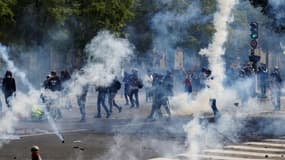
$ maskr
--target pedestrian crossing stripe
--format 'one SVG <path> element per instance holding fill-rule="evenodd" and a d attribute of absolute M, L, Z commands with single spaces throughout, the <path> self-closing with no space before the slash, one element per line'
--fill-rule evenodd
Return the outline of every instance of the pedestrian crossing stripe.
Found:
<path fill-rule="evenodd" d="M 150 160 L 204 160 L 208 159 L 213 160 L 276 160 L 283 159 L 285 160 L 285 139 L 279 138 L 276 139 L 265 139 L 261 141 L 257 142 L 246 142 L 241 144 L 225 146 L 224 148 L 220 149 L 208 149 L 204 150 L 199 153 L 195 154 L 191 153 L 186 153 L 177 155 L 172 158 L 155 158 Z"/>
<path fill-rule="evenodd" d="M 261 146 L 256 146 L 240 145 L 231 145 L 223 147 L 226 149 L 233 149 L 242 150 L 255 151 L 259 151 L 274 152 L 281 152 L 285 154 L 285 149 L 274 148 L 270 148 Z"/>
<path fill-rule="evenodd" d="M 258 158 L 242 157 L 231 156 L 215 155 L 199 155 L 201 154 L 193 155 L 181 154 L 177 156 L 174 158 L 178 158 L 178 160 L 196 160 L 207 159 L 216 160 L 214 159 L 219 160 L 275 160 L 272 158 L 273 159 L 269 158 Z M 173 159 L 171 160 L 175 160 L 177 159 Z"/>
<path fill-rule="evenodd" d="M 285 143 L 285 139 L 266 139 L 263 141 L 270 142 L 281 143 Z"/>
<path fill-rule="evenodd" d="M 212 149 L 203 151 L 205 153 L 210 154 L 208 153 L 212 154 L 216 154 L 229 155 L 235 156 L 234 155 L 240 156 L 244 156 L 249 157 L 251 156 L 263 158 L 267 157 L 268 158 L 283 158 L 284 156 L 283 154 L 271 153 L 267 152 L 261 153 L 256 152 L 242 151 L 232 150 L 216 149 Z"/>
<path fill-rule="evenodd" d="M 266 142 L 247 142 L 242 144 L 252 145 L 261 146 L 276 147 L 281 148 L 285 148 L 285 144 L 281 144 Z"/>

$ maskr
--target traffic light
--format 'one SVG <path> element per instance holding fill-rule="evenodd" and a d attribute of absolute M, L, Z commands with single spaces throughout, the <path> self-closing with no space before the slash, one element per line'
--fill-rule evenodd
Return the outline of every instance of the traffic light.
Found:
<path fill-rule="evenodd" d="M 257 48 L 258 42 L 257 44 L 258 34 L 258 23 L 256 22 L 251 22 L 250 25 L 250 32 L 251 30 L 250 37 L 251 38 L 250 43 L 251 48 L 250 50 L 249 61 L 252 62 L 252 67 L 253 67 L 256 72 L 257 70 L 257 64 L 260 60 L 260 56 L 256 55 L 255 54 L 255 49 Z"/>
<path fill-rule="evenodd" d="M 258 37 L 258 23 L 254 22 L 251 22 L 250 25 L 250 29 L 251 33 L 250 36 L 252 40 L 256 40 Z"/>

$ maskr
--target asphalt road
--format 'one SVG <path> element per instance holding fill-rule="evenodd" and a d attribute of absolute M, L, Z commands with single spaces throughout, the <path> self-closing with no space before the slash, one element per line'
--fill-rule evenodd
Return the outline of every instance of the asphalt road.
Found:
<path fill-rule="evenodd" d="M 174 138 L 163 138 L 144 136 L 123 135 L 105 134 L 100 134 L 92 132 L 74 132 L 63 134 L 66 143 L 63 143 L 54 135 L 27 136 L 19 139 L 10 141 L 10 143 L 4 144 L 0 150 L 0 160 L 11 160 L 15 159 L 26 160 L 30 160 L 30 147 L 35 144 L 39 146 L 41 155 L 44 160 L 140 160 L 176 154 L 184 152 L 183 142 Z"/>
<path fill-rule="evenodd" d="M 38 122 L 32 121 L 28 118 L 21 119 L 17 124 L 14 130 L 3 137 L 0 137 L 3 146 L 0 150 L 0 159 L 3 160 L 19 159 L 23 160 L 30 159 L 30 147 L 35 144 L 40 146 L 41 150 L 41 154 L 44 160 L 56 160 L 60 159 L 67 160 L 95 159 L 104 160 L 140 160 L 158 157 L 166 157 L 176 155 L 185 152 L 185 140 L 187 135 L 184 130 L 184 125 L 188 123 L 193 119 L 193 115 L 183 116 L 174 115 L 170 121 L 164 119 L 159 121 L 151 122 L 145 120 L 150 111 L 151 103 L 145 103 L 138 109 L 130 109 L 129 106 L 123 106 L 123 112 L 119 113 L 114 109 L 110 119 L 103 118 L 99 119 L 94 118 L 96 111 L 94 97 L 89 97 L 89 103 L 86 108 L 87 112 L 87 122 L 79 122 L 79 110 L 75 104 L 70 110 L 63 109 L 63 118 L 55 122 L 59 133 L 63 134 L 66 143 L 62 143 L 54 133 L 55 132 L 47 121 L 42 121 Z M 260 111 L 252 115 L 236 119 L 244 122 L 244 128 L 239 132 L 244 136 L 243 140 L 247 141 L 250 136 L 271 136 L 272 130 L 280 129 L 279 135 L 285 135 L 284 121 L 285 112 Z M 199 121 L 204 124 L 215 124 L 216 119 L 214 119 L 211 113 L 200 115 Z M 119 99 L 119 104 L 123 104 L 122 99 Z M 265 131 L 263 126 L 268 126 Z"/>

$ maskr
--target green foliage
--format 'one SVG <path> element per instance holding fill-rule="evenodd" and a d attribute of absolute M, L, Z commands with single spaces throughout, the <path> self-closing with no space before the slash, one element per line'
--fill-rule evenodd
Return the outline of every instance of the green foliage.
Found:
<path fill-rule="evenodd" d="M 7 29 L 10 26 L 15 24 L 14 15 L 14 14 L 11 8 L 16 4 L 16 0 L 0 0 L 0 29 L 3 30 Z M 0 32 L 0 40 L 5 39 L 6 35 L 5 36 L 5 32 L 1 31 L 3 32 Z"/>
<path fill-rule="evenodd" d="M 157 1 L 149 0 L 136 0 L 134 5 L 133 10 L 135 17 L 129 25 L 129 32 L 131 33 L 129 38 L 135 45 L 138 52 L 142 54 L 148 52 L 153 47 L 152 44 L 155 34 L 151 27 L 157 27 L 155 26 L 151 26 L 151 21 L 155 14 L 159 13 L 170 12 L 174 14 L 180 15 L 186 14 L 188 7 L 196 1 L 184 0 L 173 0 L 165 2 L 161 0 Z M 198 0 L 200 5 L 201 13 L 201 19 L 208 17 L 209 20 L 206 22 L 199 22 L 195 23 L 191 21 L 189 24 L 182 28 L 186 33 L 180 36 L 178 41 L 176 37 L 174 37 L 174 41 L 177 41 L 174 45 L 178 47 L 186 48 L 195 51 L 197 51 L 206 46 L 211 40 L 212 35 L 215 31 L 211 20 L 211 16 L 216 10 L 216 0 Z M 175 25 L 166 26 L 170 33 L 174 32 L 179 28 Z M 171 41 L 173 34 L 170 34 L 167 38 Z"/>
<path fill-rule="evenodd" d="M 0 25 L 3 26 L 10 25 L 8 24 L 14 23 L 14 18 L 13 20 L 14 15 L 13 11 L 11 9 L 12 6 L 15 5 L 15 1 L 13 0 L 0 0 Z"/>
<path fill-rule="evenodd" d="M 76 5 L 73 12 L 76 20 L 81 23 L 77 24 L 73 24 L 74 37 L 83 45 L 88 41 L 99 31 L 104 29 L 109 30 L 115 33 L 119 33 L 124 26 L 125 26 L 126 22 L 130 20 L 133 16 L 132 12 L 129 10 L 133 4 L 131 0 L 107 0 L 109 1 L 101 0 L 77 0 Z"/>
<path fill-rule="evenodd" d="M 134 13 L 134 18 L 129 23 L 127 32 L 129 33 L 127 36 L 130 41 L 136 46 L 136 48 L 140 54 L 144 54 L 145 53 L 151 48 L 152 42 L 152 34 L 153 34 L 151 29 L 150 22 L 151 18 L 153 17 L 155 13 L 158 9 L 156 5 L 153 2 L 153 0 L 135 0 L 134 4 L 132 8 L 132 12 Z"/>
<path fill-rule="evenodd" d="M 130 10 L 133 4 L 133 0 L 0 0 L 0 43 L 4 43 L 10 45 L 24 46 L 27 50 L 36 46 L 49 46 L 50 50 L 50 54 L 54 54 L 52 57 L 56 54 L 60 54 L 64 57 L 69 56 L 80 57 L 80 64 L 83 60 L 84 56 L 83 50 L 86 44 L 101 30 L 109 30 L 118 35 L 120 35 L 127 22 L 133 17 L 133 13 Z"/>
<path fill-rule="evenodd" d="M 216 9 L 216 2 L 217 4 L 216 0 L 201 0 L 202 10 L 203 14 L 208 15 L 214 13 Z"/>
<path fill-rule="evenodd" d="M 77 32 L 82 35 L 80 39 L 86 42 L 90 40 L 99 30 L 106 29 L 119 33 L 126 23 L 133 15 L 130 9 L 133 3 L 133 0 L 107 0 L 109 1 L 101 0 L 36 0 L 32 1 L 28 0 L 0 0 L 0 28 L 2 33 L 13 34 L 18 34 L 17 38 L 9 38 L 8 40 L 12 42 L 36 42 L 36 44 L 41 44 L 43 39 L 49 39 L 48 33 L 50 29 L 57 28 L 57 29 L 68 28 L 71 30 L 72 34 L 77 35 Z M 7 25 L 10 27 L 7 33 L 7 29 L 1 29 Z M 34 45 L 34 43 L 29 43 L 26 45 Z"/>

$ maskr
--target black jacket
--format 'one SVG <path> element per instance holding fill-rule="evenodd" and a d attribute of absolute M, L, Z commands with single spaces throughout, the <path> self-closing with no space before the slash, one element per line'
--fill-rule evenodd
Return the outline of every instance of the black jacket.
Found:
<path fill-rule="evenodd" d="M 47 85 L 47 89 L 50 89 L 52 91 L 59 91 L 63 88 L 61 86 L 61 82 L 59 78 L 60 77 L 54 76 L 56 77 L 52 77 L 48 79 Z"/>
<path fill-rule="evenodd" d="M 2 86 L 2 90 L 5 95 L 9 95 L 9 96 L 13 94 L 16 90 L 16 84 L 14 78 L 10 77 L 6 77 L 3 79 Z"/>

